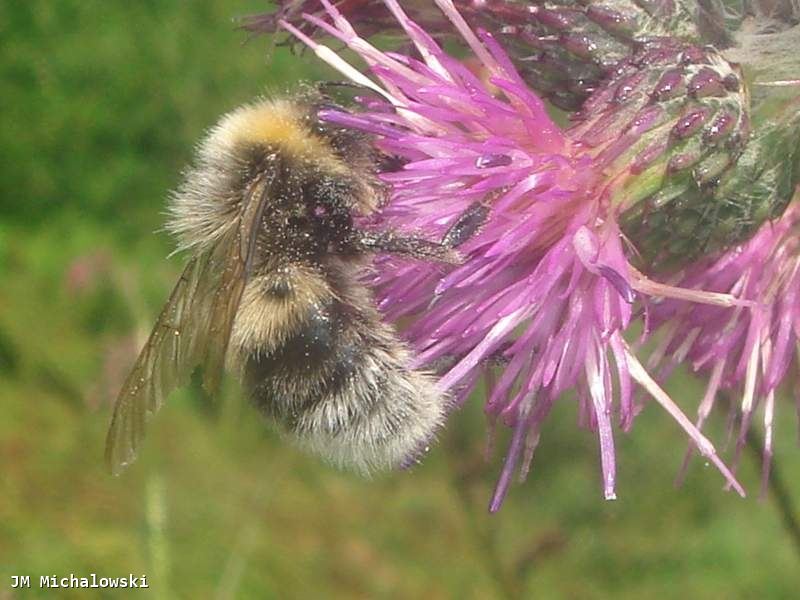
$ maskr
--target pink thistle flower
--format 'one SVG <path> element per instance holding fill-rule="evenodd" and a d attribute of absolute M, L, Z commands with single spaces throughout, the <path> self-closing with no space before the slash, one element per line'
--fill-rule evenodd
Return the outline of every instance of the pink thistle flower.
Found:
<path fill-rule="evenodd" d="M 320 115 L 327 121 L 372 133 L 380 150 L 403 160 L 404 168 L 382 176 L 391 189 L 391 199 L 372 226 L 441 237 L 451 223 L 477 201 L 491 209 L 487 224 L 460 248 L 467 261 L 446 273 L 440 266 L 385 257 L 377 259 L 370 281 L 387 319 L 409 323 L 404 333 L 417 352 L 417 364 L 442 371 L 440 388 L 452 391 L 457 403 L 462 403 L 483 375 L 492 383 L 485 412 L 514 429 L 511 444 L 489 509 L 499 509 L 516 468 L 527 474 L 543 423 L 556 402 L 572 389 L 577 393 L 581 423 L 598 433 L 605 498 L 614 499 L 616 473 L 612 419 L 616 413 L 623 431 L 630 427 L 634 414 L 632 399 L 633 383 L 641 384 L 687 431 L 694 446 L 715 465 L 740 495 L 745 493 L 707 440 L 644 369 L 621 336 L 632 322 L 637 295 L 681 296 L 729 307 L 738 303 L 732 296 L 676 289 L 650 281 L 628 263 L 617 219 L 623 206 L 609 200 L 615 180 L 594 158 L 549 118 L 544 102 L 529 89 L 491 34 L 472 31 L 449 0 L 436 1 L 487 74 L 488 84 L 458 60 L 450 56 L 392 0 L 384 1 L 422 58 L 380 51 L 359 35 L 330 2 L 322 1 L 331 22 L 306 14 L 307 21 L 341 41 L 365 61 L 377 83 L 287 21 L 280 23 L 323 59 L 353 81 L 376 92 L 380 98 L 362 98 L 363 111 L 353 114 L 330 108 Z M 491 363 L 500 358 L 506 366 L 495 381 Z"/>
<path fill-rule="evenodd" d="M 661 364 L 667 372 L 679 362 L 688 361 L 694 370 L 710 373 L 705 396 L 698 409 L 696 427 L 702 428 L 713 407 L 720 390 L 741 391 L 739 431 L 733 467 L 737 464 L 755 410 L 762 405 L 765 436 L 762 471 L 762 494 L 768 482 L 773 449 L 773 423 L 776 392 L 793 362 L 797 366 L 800 347 L 800 196 L 796 198 L 778 220 L 764 223 L 753 238 L 716 258 L 708 259 L 685 269 L 675 277 L 679 285 L 728 292 L 753 302 L 753 309 L 722 309 L 710 306 L 695 306 L 669 300 L 652 308 L 652 322 L 666 332 L 658 349 L 651 359 L 651 365 Z M 690 446 L 680 477 L 685 473 L 692 450 Z M 800 395 L 795 388 L 798 416 L 800 416 Z"/>

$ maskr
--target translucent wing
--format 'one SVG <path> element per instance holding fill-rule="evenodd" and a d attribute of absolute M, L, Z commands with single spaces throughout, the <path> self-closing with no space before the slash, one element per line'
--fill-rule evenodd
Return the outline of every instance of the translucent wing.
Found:
<path fill-rule="evenodd" d="M 167 395 L 176 388 L 186 384 L 193 370 L 201 364 L 204 368 L 204 386 L 211 394 L 216 392 L 220 382 L 231 332 L 253 258 L 258 231 L 270 186 L 268 181 L 259 180 L 254 183 L 246 195 L 242 210 L 235 224 L 209 249 L 191 258 L 173 290 L 118 397 L 107 436 L 105 452 L 107 464 L 113 474 L 118 474 L 135 459 L 144 437 L 146 420 L 160 408 Z"/>

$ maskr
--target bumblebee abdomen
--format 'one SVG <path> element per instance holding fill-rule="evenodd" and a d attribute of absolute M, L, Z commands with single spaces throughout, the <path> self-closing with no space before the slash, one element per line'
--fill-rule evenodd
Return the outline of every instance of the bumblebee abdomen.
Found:
<path fill-rule="evenodd" d="M 290 426 L 294 414 L 309 408 L 320 399 L 340 392 L 346 381 L 353 374 L 357 357 L 363 350 L 359 341 L 348 334 L 353 326 L 352 319 L 340 302 L 332 302 L 327 305 L 315 304 L 307 312 L 304 320 L 295 331 L 278 345 L 271 348 L 262 347 L 250 351 L 244 360 L 244 377 L 254 402 L 265 413 Z"/>
<path fill-rule="evenodd" d="M 325 302 L 316 302 L 309 306 L 304 318 L 292 334 L 275 347 L 250 348 L 243 358 L 243 379 L 252 401 L 260 411 L 297 439 L 300 444 L 339 466 L 352 468 L 363 473 L 395 467 L 415 458 L 432 439 L 443 421 L 446 408 L 445 398 L 435 387 L 430 375 L 409 368 L 410 355 L 390 325 L 383 323 L 367 292 L 354 284 L 350 289 L 339 289 Z M 339 275 L 337 288 L 348 279 Z"/>

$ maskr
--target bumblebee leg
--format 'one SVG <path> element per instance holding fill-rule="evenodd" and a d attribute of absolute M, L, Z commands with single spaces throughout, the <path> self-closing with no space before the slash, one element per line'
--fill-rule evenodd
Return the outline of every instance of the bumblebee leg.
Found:
<path fill-rule="evenodd" d="M 440 242 L 434 242 L 422 238 L 402 235 L 392 231 L 372 232 L 359 232 L 356 241 L 356 247 L 362 251 L 373 252 L 385 252 L 422 260 L 432 260 L 452 264 L 460 264 L 463 260 L 463 256 L 455 249 L 476 234 L 487 218 L 490 208 L 480 203 L 473 203 L 448 229 Z"/>
<path fill-rule="evenodd" d="M 341 88 L 364 91 L 373 91 L 365 86 L 351 81 L 343 80 L 322 80 L 324 81 L 319 81 L 314 84 L 315 88 L 321 93 L 327 96 L 329 91 Z"/>
<path fill-rule="evenodd" d="M 467 208 L 447 231 L 444 236 L 441 243 L 446 246 L 452 248 L 456 248 L 474 236 L 485 222 L 488 216 L 490 211 L 489 207 L 479 202 L 475 202 Z"/>
<path fill-rule="evenodd" d="M 363 85 L 354 82 L 344 81 L 327 80 L 316 82 L 313 87 L 316 91 L 324 100 L 325 107 L 334 108 L 343 112 L 349 112 L 345 107 L 340 105 L 339 102 L 352 105 L 359 95 L 369 94 L 377 96 L 375 91 Z"/>
<path fill-rule="evenodd" d="M 504 343 L 490 354 L 481 360 L 480 363 L 483 367 L 503 367 L 507 366 L 511 359 L 504 355 L 513 345 L 514 341 L 509 341 Z M 438 375 L 442 375 L 456 365 L 466 355 L 446 355 L 438 358 L 427 364 L 425 368 Z"/>
<path fill-rule="evenodd" d="M 485 365 L 502 367 L 507 366 L 510 360 L 505 354 L 513 345 L 513 341 L 508 341 L 503 344 L 482 361 Z"/>
<path fill-rule="evenodd" d="M 363 252 L 382 252 L 422 260 L 431 260 L 451 264 L 460 264 L 464 258 L 453 248 L 444 244 L 417 237 L 406 236 L 390 231 L 381 232 L 360 232 L 355 241 L 356 250 Z"/>

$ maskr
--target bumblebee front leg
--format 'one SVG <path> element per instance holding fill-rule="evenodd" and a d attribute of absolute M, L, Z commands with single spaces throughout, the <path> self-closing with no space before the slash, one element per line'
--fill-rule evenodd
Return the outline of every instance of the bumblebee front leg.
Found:
<path fill-rule="evenodd" d="M 330 96 L 330 91 L 338 89 L 346 89 L 360 91 L 365 91 L 374 92 L 371 89 L 363 85 L 347 80 L 324 80 L 315 82 L 314 85 L 315 89 L 321 94 L 325 96 Z"/>
<path fill-rule="evenodd" d="M 405 236 L 393 231 L 369 232 L 359 232 L 356 237 L 356 246 L 363 252 L 384 252 L 421 260 L 431 260 L 451 264 L 459 264 L 463 262 L 463 257 L 456 249 L 469 239 L 478 231 L 485 221 L 489 213 L 489 208 L 481 203 L 474 203 L 451 225 L 440 242 L 435 242 L 422 238 L 411 236 Z"/>
<path fill-rule="evenodd" d="M 457 248 L 475 235 L 485 222 L 491 209 L 486 205 L 479 202 L 475 202 L 466 209 L 450 227 L 445 234 L 442 240 L 441 244 L 451 248 Z"/>
<path fill-rule="evenodd" d="M 380 232 L 358 232 L 356 241 L 357 251 L 371 253 L 387 253 L 421 260 L 441 262 L 449 264 L 459 264 L 463 262 L 463 258 L 457 250 L 446 245 L 417 237 L 407 236 L 391 231 L 382 231 Z"/>

